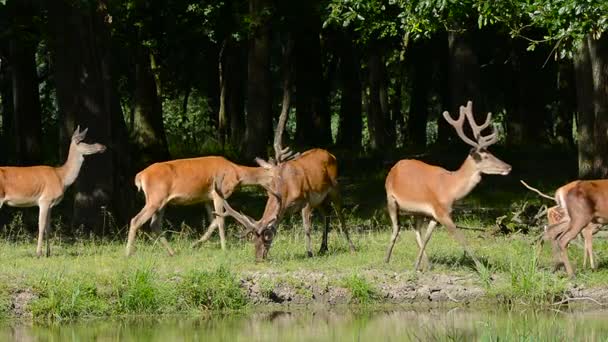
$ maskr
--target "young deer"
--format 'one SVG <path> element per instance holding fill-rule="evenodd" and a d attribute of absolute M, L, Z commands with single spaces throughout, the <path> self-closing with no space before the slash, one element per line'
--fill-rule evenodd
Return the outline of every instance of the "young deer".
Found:
<path fill-rule="evenodd" d="M 67 160 L 63 165 L 58 167 L 44 166 L 16 167 L 0 167 L 0 207 L 4 204 L 15 207 L 30 207 L 39 206 L 38 235 L 36 254 L 39 258 L 42 254 L 43 238 L 46 237 L 46 256 L 50 256 L 50 246 L 48 242 L 51 209 L 61 201 L 66 190 L 77 178 L 84 160 L 84 156 L 104 152 L 106 147 L 99 143 L 89 144 L 83 142 L 86 136 L 88 129 L 81 131 L 79 125 L 72 135 Z"/>
<path fill-rule="evenodd" d="M 345 235 L 351 251 L 355 250 L 341 214 L 341 206 L 337 178 L 337 165 L 336 158 L 326 150 L 316 148 L 309 150 L 290 160 L 281 157 L 281 149 L 277 150 L 277 164 L 257 159 L 258 163 L 271 172 L 273 180 L 268 188 L 268 199 L 261 219 L 257 221 L 231 208 L 227 201 L 223 201 L 226 212 L 223 216 L 229 215 L 233 217 L 246 228 L 244 235 L 252 234 L 254 238 L 255 252 L 257 261 L 265 259 L 272 243 L 275 234 L 277 225 L 285 214 L 297 211 L 301 212 L 306 238 L 307 255 L 312 257 L 311 236 L 311 217 L 313 209 L 318 208 L 324 217 L 328 216 L 322 204 L 329 204 L 333 205 L 339 221 L 341 232 Z M 327 252 L 327 238 L 329 222 L 325 219 L 325 228 L 319 253 Z M 216 189 L 216 193 L 225 194 L 224 187 Z"/>
<path fill-rule="evenodd" d="M 557 189 L 554 197 L 545 194 L 521 181 L 524 186 L 546 198 L 552 199 L 558 204 L 548 209 L 547 214 L 549 226 L 544 234 L 544 240 L 551 241 L 556 271 L 561 264 L 565 266 L 567 274 L 573 278 L 574 273 L 567 256 L 567 246 L 580 232 L 584 239 L 584 256 L 583 267 L 586 267 L 587 256 L 589 259 L 591 268 L 596 269 L 593 254 L 592 241 L 593 235 L 599 231 L 603 224 L 608 223 L 608 194 L 601 193 L 608 191 L 608 180 L 577 180 L 566 184 Z"/>
<path fill-rule="evenodd" d="M 133 252 L 133 245 L 138 229 L 150 219 L 151 230 L 160 235 L 163 215 L 167 205 L 187 205 L 203 203 L 210 219 L 210 223 L 205 233 L 193 246 L 207 241 L 215 229 L 218 227 L 222 251 L 226 248 L 225 238 L 224 221 L 223 217 L 214 217 L 213 212 L 223 213 L 222 201 L 213 190 L 213 180 L 219 176 L 223 177 L 222 187 L 224 196 L 228 197 L 241 185 L 250 185 L 265 184 L 271 181 L 268 171 L 260 167 L 251 167 L 239 165 L 219 156 L 208 156 L 195 158 L 174 160 L 152 164 L 137 174 L 135 178 L 135 184 L 139 191 L 143 191 L 145 196 L 145 205 L 137 215 L 131 219 L 126 250 L 126 255 L 130 256 Z M 161 235 L 160 240 L 170 256 L 175 254 L 165 237 Z"/>
<path fill-rule="evenodd" d="M 565 201 L 567 193 L 580 181 L 573 181 L 564 185 L 557 189 L 553 197 L 548 195 L 520 180 L 525 187 L 535 192 L 541 196 L 555 201 L 556 205 L 547 209 L 547 216 L 548 224 L 543 235 L 543 241 L 550 241 L 554 256 L 554 267 L 556 271 L 562 263 L 559 254 L 558 238 L 568 229 L 570 219 L 565 208 Z M 580 232 L 584 239 L 584 254 L 583 267 L 586 267 L 587 257 L 589 257 L 591 268 L 595 269 L 592 245 L 592 236 L 599 231 L 602 225 L 591 223 Z"/>
<path fill-rule="evenodd" d="M 385 185 L 387 197 L 387 205 L 390 218 L 392 223 L 393 233 L 386 253 L 385 262 L 389 262 L 397 238 L 400 230 L 398 219 L 399 210 L 416 215 L 415 233 L 419 251 L 414 268 L 418 270 L 423 258 L 425 265 L 428 265 L 428 259 L 425 252 L 425 248 L 437 223 L 444 225 L 452 236 L 458 241 L 478 265 L 477 260 L 467 248 L 465 239 L 457 229 L 451 218 L 452 204 L 467 195 L 480 182 L 482 174 L 491 174 L 506 175 L 511 171 L 511 166 L 497 158 L 488 151 L 487 147 L 497 142 L 497 132 L 482 137 L 481 132 L 491 124 L 491 113 L 488 113 L 486 121 L 481 126 L 475 123 L 472 110 L 472 102 L 468 100 L 467 107 L 460 106 L 460 114 L 457 120 L 452 119 L 447 111 L 443 113 L 444 118 L 454 127 L 459 137 L 466 143 L 473 147 L 464 162 L 458 170 L 452 171 L 416 160 L 402 160 L 393 166 L 386 178 Z M 466 118 L 473 132 L 474 140 L 466 136 L 462 129 Z M 421 231 L 424 217 L 430 217 L 430 222 L 423 238 Z"/>

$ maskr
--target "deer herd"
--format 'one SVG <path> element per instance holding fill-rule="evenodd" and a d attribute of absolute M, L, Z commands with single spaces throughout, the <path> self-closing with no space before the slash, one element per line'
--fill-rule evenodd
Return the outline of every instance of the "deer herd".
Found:
<path fill-rule="evenodd" d="M 192 245 L 197 246 L 208 240 L 217 227 L 222 251 L 226 248 L 225 217 L 230 216 L 244 227 L 241 237 L 252 236 L 257 262 L 266 259 L 279 223 L 286 214 L 300 211 L 306 240 L 306 254 L 312 257 L 311 228 L 311 216 L 315 208 L 326 218 L 319 254 L 327 252 L 329 223 L 328 207 L 332 206 L 339 222 L 339 229 L 348 243 L 351 252 L 356 252 L 342 214 L 336 157 L 324 149 L 314 148 L 299 154 L 281 146 L 281 135 L 286 121 L 282 112 L 274 143 L 275 157 L 267 160 L 256 157 L 257 167 L 238 165 L 218 155 L 154 163 L 137 174 L 134 181 L 136 187 L 145 196 L 145 206 L 130 221 L 126 249 L 126 256 L 133 255 L 135 238 L 140 227 L 149 221 L 151 230 L 159 235 L 159 240 L 171 256 L 175 253 L 161 231 L 164 211 L 168 205 L 186 205 L 203 203 L 210 223 L 202 237 Z M 487 148 L 498 141 L 497 132 L 493 129 L 491 112 L 482 124 L 476 123 L 471 102 L 464 106 L 460 106 L 458 119 L 454 119 L 446 110 L 442 116 L 455 130 L 461 140 L 472 147 L 460 167 L 455 172 L 414 159 L 399 160 L 389 171 L 385 181 L 387 208 L 393 229 L 384 260 L 388 263 L 400 231 L 399 212 L 413 215 L 416 241 L 419 248 L 415 263 L 414 270 L 424 270 L 430 265 L 425 249 L 436 226 L 440 223 L 479 267 L 479 262 L 468 248 L 465 238 L 457 228 L 451 216 L 454 202 L 469 194 L 480 181 L 483 174 L 509 175 L 511 166 L 493 155 Z M 86 155 L 103 153 L 107 147 L 97 143 L 89 144 L 84 142 L 88 130 L 77 127 L 71 139 L 67 160 L 62 166 L 0 167 L 0 207 L 4 204 L 17 207 L 39 206 L 39 226 L 36 255 L 42 256 L 43 241 L 46 237 L 46 257 L 50 254 L 48 237 L 51 209 L 60 202 L 67 188 L 75 182 Z M 567 246 L 580 232 L 584 239 L 584 267 L 588 257 L 592 269 L 597 268 L 593 258 L 592 237 L 608 220 L 608 180 L 576 180 L 557 189 L 554 196 L 549 196 L 523 182 L 524 186 L 547 198 L 555 201 L 555 205 L 547 210 L 547 222 L 542 240 L 551 242 L 556 269 L 563 265 L 568 275 L 573 276 L 574 272 L 567 255 Z M 242 185 L 259 185 L 266 190 L 267 200 L 262 216 L 257 220 L 236 210 L 229 204 L 228 199 Z M 472 137 L 465 135 L 465 121 L 472 132 Z M 483 135 L 490 127 L 491 133 Z"/>

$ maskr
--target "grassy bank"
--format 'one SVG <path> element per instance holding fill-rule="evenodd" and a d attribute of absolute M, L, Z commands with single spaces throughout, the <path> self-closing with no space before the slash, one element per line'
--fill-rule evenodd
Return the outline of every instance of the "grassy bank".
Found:
<path fill-rule="evenodd" d="M 0 242 L 0 309 L 6 315 L 14 314 L 20 300 L 27 302 L 19 309 L 37 319 L 66 319 L 96 316 L 146 314 L 198 313 L 208 310 L 240 310 L 253 303 L 242 283 L 253 274 L 261 275 L 256 285 L 260 293 L 271 295 L 275 288 L 286 282 L 304 297 L 310 289 L 303 274 L 322 274 L 323 286 L 343 289 L 351 302 L 367 304 L 383 301 L 380 288 L 388 283 L 411 281 L 438 274 L 468 278 L 471 285 L 484 288 L 486 299 L 503 303 L 528 304 L 549 304 L 563 297 L 566 290 L 574 285 L 590 287 L 605 285 L 608 279 L 605 263 L 604 241 L 595 239 L 601 269 L 595 272 L 580 270 L 575 281 L 565 280 L 562 274 L 550 273 L 551 260 L 548 245 L 538 255 L 532 245 L 532 236 L 517 234 L 506 236 L 477 231 L 465 231 L 471 247 L 486 266 L 483 270 L 476 270 L 457 244 L 441 228 L 436 232 L 427 249 L 434 268 L 425 274 L 411 272 L 416 250 L 413 233 L 407 230 L 401 233 L 390 264 L 383 263 L 385 248 L 390 236 L 388 230 L 353 234 L 358 251 L 353 254 L 349 252 L 343 238 L 333 231 L 330 235 L 330 254 L 309 258 L 305 257 L 304 238 L 300 226 L 291 230 L 282 230 L 273 245 L 269 262 L 254 263 L 251 243 L 230 238 L 228 251 L 221 251 L 216 240 L 199 249 L 190 249 L 191 237 L 174 234 L 172 242 L 178 253 L 168 258 L 160 245 L 146 238 L 139 238 L 135 257 L 125 258 L 123 241 L 100 241 L 82 240 L 74 242 L 53 241 L 53 257 L 35 259 L 33 241 Z M 573 245 L 570 254 L 577 265 L 582 265 L 582 250 Z M 318 246 L 320 235 L 312 237 Z M 237 227 L 232 225 L 229 230 L 234 231 Z"/>

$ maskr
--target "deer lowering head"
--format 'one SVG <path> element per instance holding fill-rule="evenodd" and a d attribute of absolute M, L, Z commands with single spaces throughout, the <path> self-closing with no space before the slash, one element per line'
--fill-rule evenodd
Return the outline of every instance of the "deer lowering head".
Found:
<path fill-rule="evenodd" d="M 276 232 L 276 227 L 279 220 L 279 216 L 281 209 L 281 195 L 272 190 L 270 187 L 265 186 L 269 196 L 274 197 L 278 205 L 274 206 L 271 213 L 262 217 L 263 218 L 257 221 L 250 217 L 232 208 L 229 203 L 225 200 L 221 186 L 223 182 L 223 174 L 215 179 L 214 184 L 214 192 L 223 201 L 224 213 L 216 213 L 216 215 L 224 217 L 231 216 L 246 228 L 241 234 L 241 238 L 252 234 L 254 243 L 256 260 L 260 261 L 266 258 Z"/>
<path fill-rule="evenodd" d="M 496 131 L 492 125 L 492 131 L 489 135 L 483 136 L 482 131 L 491 126 L 491 113 L 488 113 L 486 120 L 483 124 L 478 125 L 475 121 L 472 109 L 472 101 L 468 101 L 466 106 L 460 106 L 460 111 L 458 119 L 454 120 L 446 110 L 443 114 L 444 118 L 450 125 L 454 127 L 458 135 L 464 142 L 472 147 L 469 154 L 473 161 L 478 171 L 485 174 L 493 174 L 506 175 L 511 171 L 511 166 L 499 159 L 489 152 L 487 148 L 498 141 L 498 136 Z M 463 126 L 466 119 L 473 133 L 474 140 L 468 137 L 464 132 Z"/>

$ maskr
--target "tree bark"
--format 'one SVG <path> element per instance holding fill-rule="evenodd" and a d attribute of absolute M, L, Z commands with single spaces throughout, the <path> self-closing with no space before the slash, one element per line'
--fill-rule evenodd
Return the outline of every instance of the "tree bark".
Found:
<path fill-rule="evenodd" d="M 38 86 L 38 79 L 35 56 L 38 43 L 37 39 L 38 35 L 34 28 L 34 18 L 37 11 L 31 1 L 12 1 L 8 4 L 12 10 L 14 31 L 10 39 L 9 48 L 9 58 L 11 62 L 13 107 L 17 162 L 21 165 L 35 165 L 41 163 L 41 146 L 42 140 L 41 117 L 41 110 Z"/>
<path fill-rule="evenodd" d="M 370 90 L 369 95 L 368 128 L 370 137 L 370 149 L 377 150 L 382 148 L 386 148 L 387 141 L 386 124 L 388 113 L 388 104 L 384 97 L 383 90 L 385 86 L 385 67 L 382 57 L 376 49 L 371 49 L 368 62 L 369 74 L 369 86 Z"/>
<path fill-rule="evenodd" d="M 345 34 L 339 39 L 340 67 L 339 72 L 342 92 L 340 102 L 340 112 L 339 125 L 337 137 L 337 145 L 344 148 L 348 148 L 355 152 L 361 151 L 362 144 L 362 96 L 361 81 L 359 76 L 360 68 L 360 57 L 350 34 Z"/>
<path fill-rule="evenodd" d="M 49 43 L 55 68 L 55 78 L 58 104 L 62 119 L 63 150 L 67 149 L 69 137 L 78 124 L 82 128 L 89 128 L 87 140 L 105 144 L 108 148 L 105 153 L 87 156 L 75 185 L 75 194 L 72 224 L 74 228 L 83 228 L 85 232 L 101 234 L 110 232 L 104 212 L 110 211 L 119 225 L 126 222 L 133 210 L 133 173 L 129 160 L 131 156 L 126 129 L 119 101 L 112 78 L 109 20 L 105 1 L 97 1 L 87 4 L 65 0 L 55 1 L 47 6 L 49 22 Z"/>
<path fill-rule="evenodd" d="M 587 38 L 589 50 L 589 56 L 591 64 L 592 96 L 593 111 L 595 116 L 594 135 L 595 140 L 594 145 L 596 149 L 594 158 L 593 173 L 597 178 L 606 178 L 608 175 L 608 76 L 608 38 L 605 34 L 596 40 L 590 35 Z"/>
<path fill-rule="evenodd" d="M 315 1 L 309 2 L 302 0 L 297 23 L 294 28 L 295 38 L 296 73 L 296 142 L 302 145 L 324 146 L 331 142 L 331 126 L 327 96 L 327 88 L 323 74 L 320 37 L 321 21 L 314 7 Z"/>
<path fill-rule="evenodd" d="M 270 69 L 270 45 L 271 41 L 269 21 L 266 12 L 272 4 L 269 0 L 249 0 L 250 16 L 256 19 L 253 21 L 258 23 L 249 39 L 247 99 L 247 106 L 246 129 L 243 152 L 247 160 L 252 160 L 256 157 L 265 157 L 267 145 L 270 138 L 272 125 L 271 104 L 272 93 Z"/>
<path fill-rule="evenodd" d="M 162 114 L 162 105 L 157 90 L 155 78 L 151 68 L 150 50 L 141 45 L 137 48 L 136 57 L 134 102 L 133 117 L 134 121 L 132 134 L 132 138 L 139 153 L 139 165 L 138 169 L 146 166 L 152 163 L 169 159 L 169 155 Z"/>
<path fill-rule="evenodd" d="M 415 43 L 411 46 L 408 66 L 413 79 L 412 84 L 410 100 L 410 105 L 407 128 L 403 131 L 407 141 L 415 148 L 424 148 L 427 143 L 427 123 L 429 115 L 429 98 L 431 83 L 432 66 L 430 57 L 431 51 L 430 46 L 431 42 L 427 41 L 421 41 Z"/>
<path fill-rule="evenodd" d="M 242 74 L 244 74 L 244 68 L 242 67 L 244 60 L 241 56 L 241 46 L 231 38 L 226 38 L 223 46 L 221 50 L 219 71 L 220 77 L 220 107 L 218 124 L 219 125 L 220 142 L 223 146 L 227 139 L 232 146 L 238 147 L 241 142 L 244 129 L 244 118 L 243 85 Z"/>
<path fill-rule="evenodd" d="M 594 142 L 594 131 L 595 119 L 592 102 L 593 92 L 593 84 L 591 76 L 591 63 L 589 53 L 589 47 L 587 41 L 583 41 L 574 57 L 575 78 L 576 84 L 577 114 L 578 144 L 578 170 L 579 178 L 584 179 L 594 178 L 593 169 L 593 162 L 595 153 Z"/>
<path fill-rule="evenodd" d="M 573 133 L 573 121 L 576 104 L 576 95 L 573 65 L 572 61 L 567 60 L 559 62 L 558 71 L 558 79 L 557 83 L 558 91 L 558 101 L 559 105 L 555 125 L 555 136 L 558 143 L 564 147 L 571 148 L 574 146 Z"/>

